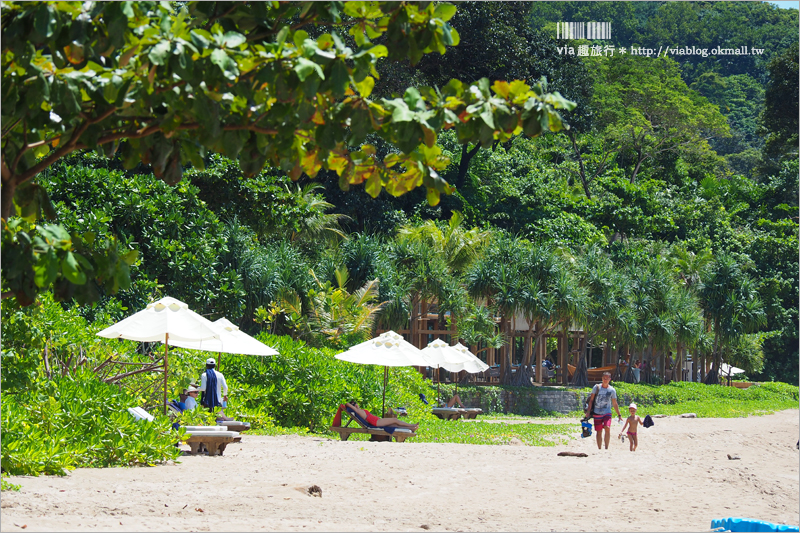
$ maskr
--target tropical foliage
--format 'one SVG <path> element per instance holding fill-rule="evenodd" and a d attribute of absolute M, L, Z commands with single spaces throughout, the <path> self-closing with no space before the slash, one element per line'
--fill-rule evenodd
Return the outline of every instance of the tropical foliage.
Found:
<path fill-rule="evenodd" d="M 2 306 L 3 472 L 58 473 L 79 465 L 153 464 L 176 456 L 166 418 L 137 424 L 124 410 L 136 404 L 159 413 L 162 374 L 120 368 L 156 368 L 164 346 L 98 339 L 93 333 L 168 294 L 213 320 L 223 316 L 281 352 L 272 358 L 222 356 L 231 390 L 228 414 L 249 421 L 257 432 L 324 432 L 338 405 L 349 398 L 378 413 L 382 403 L 382 369 L 340 362 L 333 355 L 383 329 L 415 329 L 423 312 L 432 311 L 484 360 L 494 350 L 504 386 L 529 387 L 541 353 L 556 348 L 547 335 L 569 328 L 583 331 L 582 351 L 568 338 L 578 387 L 602 350 L 606 361 L 644 360 L 643 381 L 656 383 L 686 360 L 712 365 L 701 377 L 713 385 L 723 362 L 743 368 L 757 381 L 787 381 L 741 391 L 702 384 L 634 385 L 632 374 L 615 376 L 622 393 L 661 408 L 732 417 L 796 402 L 798 318 L 797 10 L 780 10 L 765 3 L 506 3 L 358 2 L 292 3 L 8 2 L 2 12 Z M 563 21 L 615 20 L 615 44 L 764 42 L 765 55 L 709 57 L 561 56 L 552 24 Z M 430 391 L 418 371 L 393 368 L 386 391 L 387 406 L 404 406 L 436 442 L 503 443 L 513 430 L 477 425 L 472 433 L 434 421 L 417 396 Z M 170 355 L 169 390 L 174 394 L 198 378 L 205 354 L 176 348 Z M 512 435 L 536 445 L 561 439 L 566 430 L 527 428 Z M 180 422 L 203 422 L 196 412 Z"/>

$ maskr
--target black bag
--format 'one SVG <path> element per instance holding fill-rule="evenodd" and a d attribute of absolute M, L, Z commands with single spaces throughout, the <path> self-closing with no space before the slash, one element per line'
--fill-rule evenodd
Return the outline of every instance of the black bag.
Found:
<path fill-rule="evenodd" d="M 650 415 L 646 415 L 645 419 L 643 421 L 643 426 L 646 428 L 648 428 L 654 425 L 654 423 Z"/>

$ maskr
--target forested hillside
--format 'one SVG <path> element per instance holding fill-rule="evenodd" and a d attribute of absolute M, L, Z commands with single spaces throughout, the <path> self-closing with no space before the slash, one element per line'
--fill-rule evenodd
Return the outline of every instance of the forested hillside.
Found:
<path fill-rule="evenodd" d="M 74 152 L 38 174 L 62 225 L 89 249 L 106 242 L 137 253 L 130 257 L 129 277 L 112 275 L 114 283 L 83 279 L 87 292 L 65 283 L 54 288 L 64 307 L 87 303 L 73 311 L 92 322 L 120 319 L 158 296 L 172 295 L 213 320 L 223 315 L 247 331 L 292 335 L 317 346 L 343 348 L 367 336 L 378 322 L 397 329 L 406 325 L 421 300 L 437 301 L 440 315 L 449 314 L 466 342 L 503 347 L 506 317 L 518 312 L 551 329 L 572 321 L 583 326 L 596 346 L 604 342 L 662 359 L 677 347 L 742 367 L 752 379 L 798 382 L 798 12 L 755 2 L 467 2 L 459 5 L 450 22 L 460 42 L 444 52 L 378 59 L 373 96 L 422 114 L 426 86 L 444 87 L 453 77 L 467 84 L 487 78 L 486 95 L 509 90 L 498 81 L 547 79 L 542 89 L 576 103 L 558 110 L 568 129 L 496 137 L 453 127 L 435 134 L 435 147 L 450 161 L 437 175 L 456 188 L 432 206 L 429 182 L 405 192 L 347 182 L 335 168 L 318 168 L 313 179 L 297 168 L 273 165 L 253 174 L 213 150 L 186 165 L 182 180 L 170 185 L 154 176 L 155 157 L 145 165 L 123 149 L 116 153 Z M 554 28 L 558 21 L 614 21 L 614 46 L 759 46 L 764 55 L 709 57 L 570 56 L 559 53 Z M 3 320 L 3 362 L 21 361 L 34 342 Z M 384 133 L 363 136 L 381 159 L 400 153 Z M 3 313 L 35 313 L 8 296 L 4 287 Z M 530 354 L 507 350 L 515 362 L 530 365 Z"/>

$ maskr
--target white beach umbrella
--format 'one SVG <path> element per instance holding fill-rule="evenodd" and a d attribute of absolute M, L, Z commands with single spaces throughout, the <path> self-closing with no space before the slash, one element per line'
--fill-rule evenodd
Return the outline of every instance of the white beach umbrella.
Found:
<path fill-rule="evenodd" d="M 390 330 L 377 337 L 354 346 L 347 351 L 336 355 L 335 358 L 353 363 L 379 365 L 384 366 L 383 409 L 385 415 L 385 393 L 389 366 L 430 366 L 429 362 L 421 351 L 403 339 L 402 336 Z"/>
<path fill-rule="evenodd" d="M 182 348 L 223 353 L 262 356 L 270 356 L 279 354 L 276 350 L 266 345 L 240 330 L 240 328 L 225 318 L 221 318 L 211 324 L 215 331 L 219 334 L 219 338 L 191 341 L 171 341 L 171 344 Z"/>
<path fill-rule="evenodd" d="M 745 373 L 745 370 L 735 367 L 733 367 L 727 364 L 721 363 L 720 369 L 720 373 L 724 374 L 728 376 L 735 374 Z"/>
<path fill-rule="evenodd" d="M 148 304 L 146 308 L 97 333 L 98 336 L 112 339 L 121 338 L 142 342 L 161 342 L 165 343 L 164 368 L 164 412 L 166 415 L 167 384 L 168 370 L 168 349 L 170 341 L 195 341 L 219 338 L 220 334 L 216 330 L 212 322 L 189 309 L 187 304 L 170 297 L 164 297 L 158 301 Z"/>
<path fill-rule="evenodd" d="M 468 348 L 460 343 L 450 347 L 460 355 L 462 362 L 443 365 L 444 368 L 452 372 L 466 371 L 468 373 L 473 373 L 482 372 L 489 368 L 489 366 L 473 354 L 472 354 Z M 458 383 L 456 381 L 456 392 Z"/>
<path fill-rule="evenodd" d="M 420 351 L 430 362 L 429 366 L 437 366 L 437 403 L 439 400 L 439 379 L 438 371 L 440 367 L 452 372 L 457 372 L 463 369 L 463 365 L 469 360 L 465 356 L 454 347 L 439 339 L 435 339 Z"/>
<path fill-rule="evenodd" d="M 465 360 L 465 362 L 461 364 L 461 368 L 456 367 L 452 371 L 457 372 L 463 370 L 469 373 L 473 373 L 482 372 L 489 368 L 489 366 L 476 356 L 470 352 L 469 348 L 459 343 L 452 347 L 461 354 Z"/>

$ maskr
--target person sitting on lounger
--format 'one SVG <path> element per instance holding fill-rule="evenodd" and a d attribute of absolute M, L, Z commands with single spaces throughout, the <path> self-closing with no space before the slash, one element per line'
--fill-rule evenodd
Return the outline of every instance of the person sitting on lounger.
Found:
<path fill-rule="evenodd" d="M 460 408 L 464 408 L 464 406 L 458 394 L 455 394 L 447 403 L 443 405 L 443 407 L 452 408 L 454 407 L 456 403 L 458 404 Z"/>
<path fill-rule="evenodd" d="M 413 432 L 418 428 L 419 424 L 412 424 L 401 421 L 395 418 L 380 418 L 374 415 L 367 410 L 360 408 L 356 403 L 345 403 L 346 407 L 351 409 L 360 417 L 366 421 L 370 425 L 377 427 L 394 427 L 411 429 Z"/>
<path fill-rule="evenodd" d="M 199 393 L 199 389 L 191 385 L 186 392 L 186 398 L 183 403 L 185 404 L 185 410 L 194 410 L 197 406 L 197 398 Z"/>

